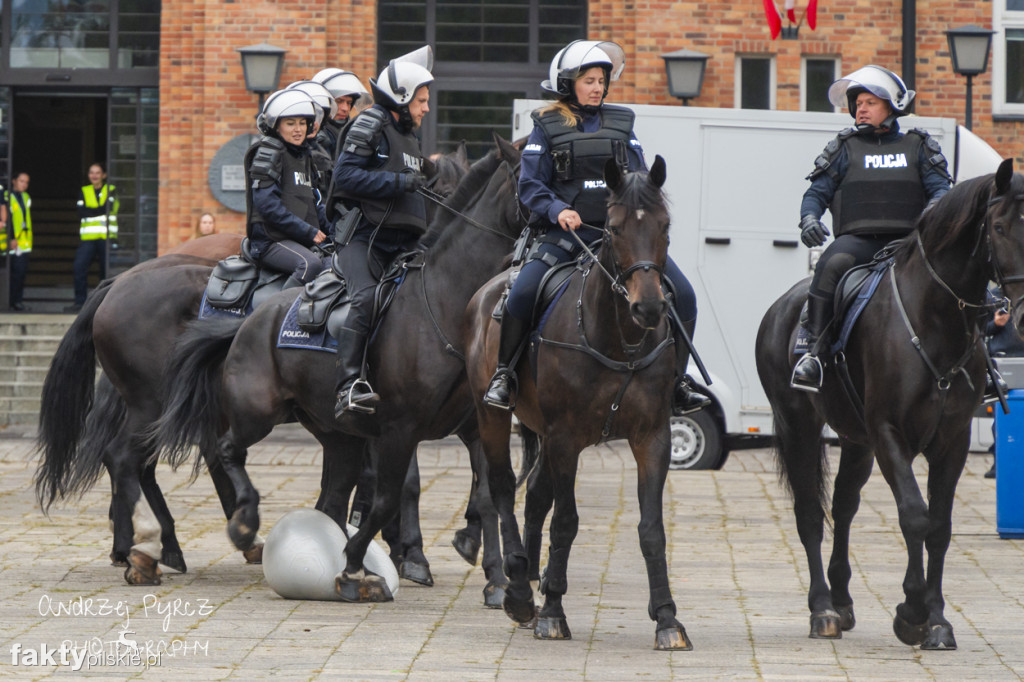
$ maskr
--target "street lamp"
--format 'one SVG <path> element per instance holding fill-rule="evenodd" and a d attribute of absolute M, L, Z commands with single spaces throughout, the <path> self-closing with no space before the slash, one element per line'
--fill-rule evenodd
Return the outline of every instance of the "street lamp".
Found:
<path fill-rule="evenodd" d="M 669 91 L 672 96 L 682 99 L 684 106 L 688 104 L 689 100 L 700 95 L 709 55 L 691 50 L 681 49 L 673 52 L 662 54 L 661 57 L 665 62 L 666 71 Z"/>
<path fill-rule="evenodd" d="M 973 76 L 986 72 L 993 31 L 971 25 L 947 30 L 946 33 L 954 72 L 967 77 L 965 126 L 969 131 L 972 127 L 972 80 Z"/>
<path fill-rule="evenodd" d="M 241 47 L 236 50 L 241 56 L 246 89 L 259 94 L 259 108 L 262 112 L 265 94 L 277 89 L 286 50 L 266 43 Z"/>

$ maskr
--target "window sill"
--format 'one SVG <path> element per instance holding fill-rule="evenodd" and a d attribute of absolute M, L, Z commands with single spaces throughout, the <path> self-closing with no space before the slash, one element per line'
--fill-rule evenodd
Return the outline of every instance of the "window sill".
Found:
<path fill-rule="evenodd" d="M 1011 114 L 1007 113 L 1005 114 L 993 114 L 992 119 L 994 123 L 1007 122 L 1024 122 L 1024 113 L 1016 114 Z"/>

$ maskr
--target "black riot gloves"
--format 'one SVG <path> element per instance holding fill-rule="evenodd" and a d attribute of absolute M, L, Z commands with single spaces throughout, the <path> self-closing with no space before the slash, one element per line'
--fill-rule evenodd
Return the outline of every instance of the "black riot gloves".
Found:
<path fill-rule="evenodd" d="M 808 214 L 803 216 L 800 222 L 801 234 L 801 240 L 806 247 L 815 247 L 820 246 L 825 242 L 825 238 L 831 234 L 822 222 L 811 214 Z"/>
<path fill-rule="evenodd" d="M 399 188 L 405 192 L 414 192 L 423 187 L 426 183 L 426 176 L 421 173 L 401 173 L 398 177 Z"/>

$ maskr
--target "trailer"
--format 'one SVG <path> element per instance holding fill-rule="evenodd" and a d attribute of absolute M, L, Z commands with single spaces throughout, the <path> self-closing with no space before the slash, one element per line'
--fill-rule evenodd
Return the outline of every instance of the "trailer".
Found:
<path fill-rule="evenodd" d="M 756 333 L 764 312 L 780 295 L 811 272 L 822 249 L 806 249 L 799 240 L 799 206 L 815 158 L 839 131 L 853 124 L 849 114 L 625 104 L 636 112 L 635 130 L 649 164 L 658 153 L 666 160 L 668 175 L 664 188 L 670 202 L 672 218 L 670 254 L 695 287 L 699 313 L 694 342 L 713 381 L 705 387 L 715 403 L 708 409 L 672 421 L 672 468 L 720 468 L 731 450 L 769 445 L 772 437 L 772 413 L 756 372 L 754 350 Z M 911 116 L 900 119 L 902 129 L 921 128 L 938 140 L 957 180 L 994 172 L 1002 158 L 990 146 L 951 119 Z M 532 129 L 531 111 L 546 104 L 541 100 L 516 100 L 513 113 L 512 139 L 524 138 Z M 974 428 L 975 433 L 991 442 L 989 428 Z M 691 362 L 690 375 L 699 380 L 699 374 Z M 831 228 L 831 216 L 827 212 L 822 221 Z"/>

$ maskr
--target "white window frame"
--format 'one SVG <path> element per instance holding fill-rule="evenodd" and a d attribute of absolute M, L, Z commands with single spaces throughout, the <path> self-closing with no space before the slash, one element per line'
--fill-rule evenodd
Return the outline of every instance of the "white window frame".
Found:
<path fill-rule="evenodd" d="M 832 61 L 833 65 L 833 81 L 840 79 L 840 65 L 841 59 L 837 56 L 813 54 L 815 55 L 803 55 L 801 59 L 800 86 L 800 103 L 801 111 L 807 111 L 806 107 L 808 90 L 807 79 L 807 60 L 822 61 Z M 837 113 L 841 111 L 841 108 L 833 106 L 832 111 Z"/>
<path fill-rule="evenodd" d="M 738 53 L 735 56 L 734 69 L 734 108 L 741 108 L 742 90 L 742 63 L 744 59 L 751 59 L 768 60 L 770 64 L 768 89 L 769 87 L 769 110 L 775 110 L 777 107 L 777 68 L 776 55 L 772 54 L 760 54 L 756 53 L 744 54 Z"/>
<path fill-rule="evenodd" d="M 1010 103 L 1006 101 L 1006 76 L 1007 72 L 1006 29 L 1017 29 L 1024 30 L 1024 11 L 1011 11 L 1006 9 L 1007 5 L 1006 0 L 993 0 L 993 27 L 994 31 L 992 49 L 992 107 L 994 115 L 1015 115 L 1024 116 L 1024 103 Z"/>

